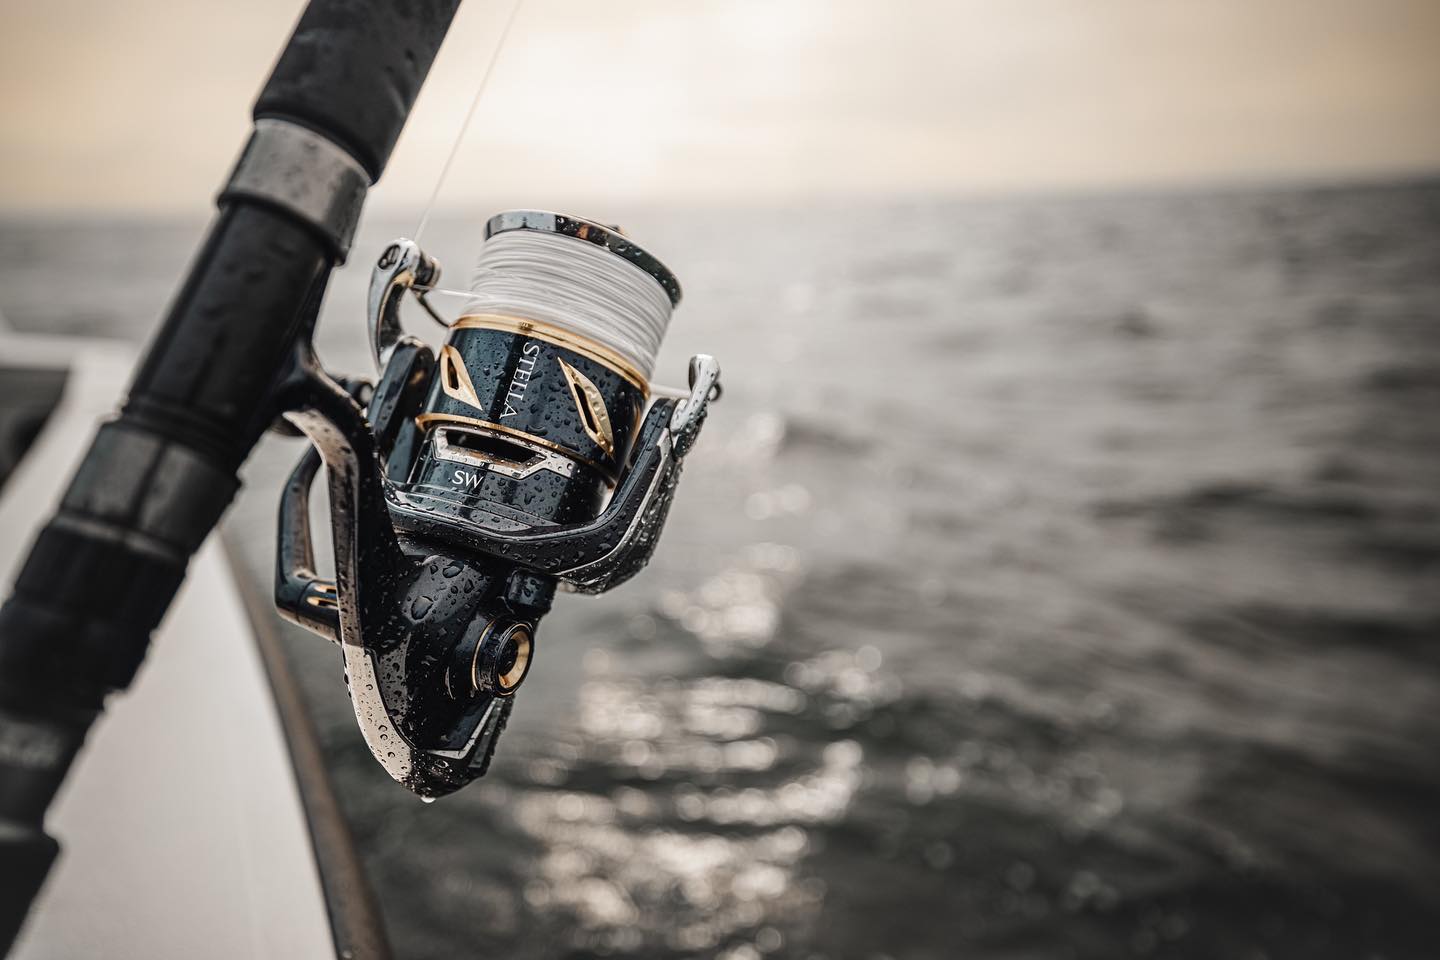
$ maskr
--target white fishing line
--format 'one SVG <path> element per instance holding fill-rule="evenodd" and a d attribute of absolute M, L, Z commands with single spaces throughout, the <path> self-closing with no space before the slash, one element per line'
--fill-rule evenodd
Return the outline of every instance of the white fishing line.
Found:
<path fill-rule="evenodd" d="M 496 234 L 484 244 L 477 262 L 463 315 L 494 314 L 550 323 L 604 345 L 619 354 L 649 379 L 671 316 L 672 302 L 661 284 L 642 269 L 601 246 L 561 234 L 521 229 Z"/>
<path fill-rule="evenodd" d="M 418 243 L 427 225 L 441 191 L 472 121 L 513 26 L 518 16 L 523 0 L 514 0 L 498 38 L 482 71 L 470 104 L 441 169 L 433 189 L 412 237 Z"/>

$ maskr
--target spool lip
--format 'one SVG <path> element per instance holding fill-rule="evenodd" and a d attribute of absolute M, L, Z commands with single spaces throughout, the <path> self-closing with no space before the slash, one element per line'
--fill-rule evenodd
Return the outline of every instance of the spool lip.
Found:
<path fill-rule="evenodd" d="M 681 288 L 673 272 L 654 256 L 619 232 L 616 228 L 581 218 L 541 210 L 511 210 L 494 215 L 487 221 L 485 235 L 487 240 L 501 233 L 517 230 L 532 230 L 560 234 L 601 246 L 639 268 L 659 283 L 669 297 L 673 307 L 678 305 L 682 298 Z"/>

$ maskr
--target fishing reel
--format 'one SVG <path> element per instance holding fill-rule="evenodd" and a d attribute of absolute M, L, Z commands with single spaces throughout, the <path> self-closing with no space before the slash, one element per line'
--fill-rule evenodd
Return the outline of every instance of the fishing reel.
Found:
<path fill-rule="evenodd" d="M 558 588 L 593 595 L 634 577 L 654 552 L 684 462 L 720 389 L 718 363 L 704 354 L 690 359 L 688 391 L 652 391 L 646 366 L 654 357 L 621 336 L 607 336 L 606 316 L 575 317 L 577 279 L 599 270 L 664 308 L 664 321 L 681 293 L 670 270 L 614 228 L 557 214 L 525 211 L 500 214 L 487 223 L 486 244 L 544 243 L 546 257 L 567 268 L 527 278 L 526 296 L 515 293 L 508 265 L 494 267 L 499 300 L 482 295 L 452 324 L 442 319 L 427 297 L 439 280 L 440 266 L 411 241 L 398 239 L 383 252 L 372 273 L 368 307 L 371 348 L 381 375 L 374 385 L 336 380 L 322 370 L 306 337 L 280 390 L 285 417 L 312 441 L 281 496 L 275 592 L 278 610 L 288 619 L 340 644 L 355 715 L 372 754 L 393 778 L 425 798 L 446 795 L 485 773 L 520 687 L 536 659 L 537 628 Z M 309 524 L 309 493 L 322 460 L 328 471 L 335 580 L 316 574 Z M 438 355 L 401 325 L 400 306 L 408 293 L 450 331 Z M 625 323 L 623 299 L 608 305 L 611 324 Z"/>

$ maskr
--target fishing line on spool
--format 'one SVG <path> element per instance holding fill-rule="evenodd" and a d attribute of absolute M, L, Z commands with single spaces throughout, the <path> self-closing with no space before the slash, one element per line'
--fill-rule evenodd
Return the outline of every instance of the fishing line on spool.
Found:
<path fill-rule="evenodd" d="M 563 235 L 516 230 L 494 236 L 484 244 L 472 276 L 471 299 L 464 308 L 465 315 L 495 314 L 553 323 L 612 348 L 649 379 L 670 319 L 672 301 L 656 279 L 604 247 Z"/>
<path fill-rule="evenodd" d="M 651 277 L 602 247 L 562 235 L 514 230 L 487 240 L 477 261 L 469 291 L 434 287 L 427 294 L 466 300 L 461 316 L 499 315 L 550 323 L 597 341 L 620 354 L 649 379 L 671 318 L 672 304 L 666 291 Z"/>

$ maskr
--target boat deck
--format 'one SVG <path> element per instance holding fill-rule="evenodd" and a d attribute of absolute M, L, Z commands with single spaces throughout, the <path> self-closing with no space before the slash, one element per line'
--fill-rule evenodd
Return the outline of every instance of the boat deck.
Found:
<path fill-rule="evenodd" d="M 96 956 L 262 958 L 332 956 L 335 951 L 316 861 L 287 746 L 240 595 L 218 537 L 202 547 L 132 689 L 113 697 L 52 810 L 47 829 L 61 840 L 62 853 L 12 955 L 19 960 Z M 52 383 L 68 366 L 59 400 L 28 453 L 0 488 L 0 579 L 7 590 L 40 522 L 47 518 L 101 418 L 109 414 L 126 387 L 134 355 L 128 348 L 88 341 L 8 336 L 0 331 L 0 406 L 34 402 L 36 383 Z"/>

